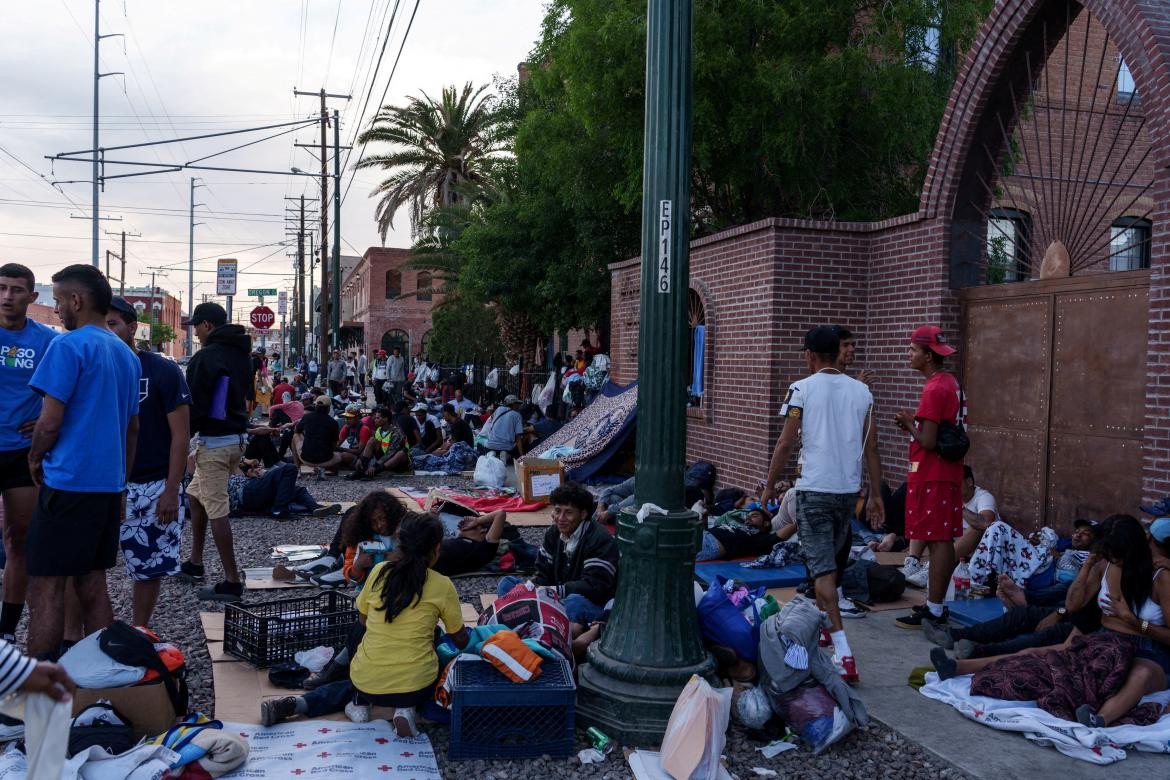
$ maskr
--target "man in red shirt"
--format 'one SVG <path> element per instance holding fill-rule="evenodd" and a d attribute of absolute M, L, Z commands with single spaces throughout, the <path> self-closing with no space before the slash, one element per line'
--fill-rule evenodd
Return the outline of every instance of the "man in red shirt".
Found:
<path fill-rule="evenodd" d="M 960 423 L 960 388 L 954 376 L 943 369 L 944 358 L 955 353 L 955 349 L 947 344 L 941 329 L 935 326 L 921 326 L 913 332 L 909 353 L 910 367 L 922 373 L 926 380 L 917 411 L 902 410 L 896 414 L 895 423 L 911 435 L 905 516 L 907 538 L 925 541 L 930 557 L 927 603 L 895 621 L 900 628 L 921 629 L 925 620 L 937 625 L 947 623 L 947 614 L 943 603 L 955 564 L 954 539 L 962 535 L 963 500 L 962 496 L 963 462 L 943 459 L 935 450 L 940 423 Z"/>

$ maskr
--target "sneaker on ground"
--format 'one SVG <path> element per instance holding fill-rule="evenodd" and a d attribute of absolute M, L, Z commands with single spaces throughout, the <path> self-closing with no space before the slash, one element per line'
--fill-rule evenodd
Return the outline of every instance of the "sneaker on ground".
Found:
<path fill-rule="evenodd" d="M 850 599 L 839 599 L 838 608 L 841 617 L 845 619 L 856 619 L 865 618 L 867 613 L 860 607 Z"/>
<path fill-rule="evenodd" d="M 294 697 L 284 697 L 261 702 L 260 713 L 261 725 L 268 727 L 293 717 L 296 713 L 296 701 Z"/>
<path fill-rule="evenodd" d="M 845 682 L 849 684 L 858 684 L 860 679 L 856 664 L 855 659 L 852 655 L 847 655 L 839 658 L 840 675 Z"/>
<path fill-rule="evenodd" d="M 414 708 L 398 708 L 393 717 L 393 724 L 397 735 L 404 738 L 417 736 L 417 729 L 415 721 L 415 712 Z"/>
<path fill-rule="evenodd" d="M 338 588 L 345 587 L 347 583 L 343 569 L 337 569 L 323 574 L 314 575 L 308 578 L 320 587 L 333 588 Z"/>
<path fill-rule="evenodd" d="M 930 575 L 929 563 L 906 578 L 907 584 L 917 588 L 926 588 L 929 583 L 929 573 Z"/>
<path fill-rule="evenodd" d="M 227 581 L 218 583 L 213 586 L 206 586 L 197 590 L 197 598 L 206 601 L 239 602 L 243 600 L 243 582 L 233 583 Z"/>
<path fill-rule="evenodd" d="M 955 641 L 948 626 L 944 624 L 937 625 L 929 621 L 922 625 L 925 638 L 933 644 L 946 649 L 952 649 L 955 645 Z"/>
<path fill-rule="evenodd" d="M 306 579 L 313 574 L 321 574 L 332 570 L 338 566 L 338 560 L 333 556 L 329 555 L 325 555 L 294 567 L 290 567 L 293 572 Z"/>
<path fill-rule="evenodd" d="M 340 503 L 333 503 L 331 504 L 321 505 L 313 509 L 311 513 L 314 517 L 330 516 L 340 514 L 342 508 Z"/>
<path fill-rule="evenodd" d="M 1103 717 L 1093 711 L 1091 707 L 1087 704 L 1083 704 L 1078 706 L 1075 712 L 1076 719 L 1083 725 L 1092 728 L 1104 728 L 1106 725 Z"/>
<path fill-rule="evenodd" d="M 949 614 L 948 608 L 944 607 L 942 616 L 937 618 L 932 616 L 928 608 L 924 605 L 914 606 L 910 614 L 895 619 L 895 625 L 900 628 L 914 630 L 922 629 L 924 623 L 929 621 L 937 628 L 947 625 Z"/>
<path fill-rule="evenodd" d="M 325 477 L 326 473 L 324 468 L 320 467 L 315 467 L 314 474 L 316 481 L 323 481 Z"/>
<path fill-rule="evenodd" d="M 912 575 L 923 569 L 924 565 L 919 558 L 907 557 L 905 560 L 903 565 L 900 570 L 904 576 L 908 578 Z"/>
<path fill-rule="evenodd" d="M 205 570 L 203 565 L 194 564 L 189 560 L 182 562 L 180 569 L 180 578 L 190 582 L 202 581 L 205 576 Z"/>
<path fill-rule="evenodd" d="M 354 723 L 368 723 L 370 720 L 370 707 L 365 705 L 361 705 L 351 701 L 345 705 L 344 712 L 348 719 Z"/>

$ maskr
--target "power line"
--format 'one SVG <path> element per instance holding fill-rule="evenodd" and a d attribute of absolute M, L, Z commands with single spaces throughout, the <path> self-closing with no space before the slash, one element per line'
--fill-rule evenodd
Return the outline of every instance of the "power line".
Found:
<path fill-rule="evenodd" d="M 342 3 L 343 0 L 338 0 L 334 23 L 328 52 L 327 57 L 327 65 L 324 78 L 322 82 L 323 84 L 328 82 L 329 76 L 331 69 L 332 60 L 337 34 L 339 22 Z"/>

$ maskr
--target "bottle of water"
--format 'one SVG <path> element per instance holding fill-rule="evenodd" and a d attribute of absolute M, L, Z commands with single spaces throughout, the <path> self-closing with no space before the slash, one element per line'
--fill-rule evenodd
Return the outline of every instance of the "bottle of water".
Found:
<path fill-rule="evenodd" d="M 966 558 L 962 558 L 953 573 L 952 578 L 954 589 L 954 596 L 955 600 L 966 600 L 970 598 L 971 580 L 967 560 Z"/>

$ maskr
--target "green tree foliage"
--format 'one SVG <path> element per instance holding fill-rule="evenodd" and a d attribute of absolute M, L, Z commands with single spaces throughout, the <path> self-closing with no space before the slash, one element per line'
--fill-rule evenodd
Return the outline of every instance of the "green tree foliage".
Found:
<path fill-rule="evenodd" d="M 929 155 L 958 62 L 993 0 L 694 0 L 694 142 L 691 180 L 693 229 L 696 236 L 771 216 L 847 220 L 879 219 L 915 210 Z M 526 311 L 540 329 L 592 326 L 608 319 L 608 264 L 640 254 L 646 0 L 552 0 L 523 82 L 499 83 L 501 125 L 514 128 L 515 169 L 508 202 L 482 211 L 454 244 L 467 264 L 460 272 L 464 288 L 511 311 Z"/>
<path fill-rule="evenodd" d="M 434 310 L 432 316 L 432 330 L 428 345 L 428 358 L 444 365 L 456 365 L 472 361 L 497 364 L 502 362 L 504 350 L 496 323 L 496 315 L 492 307 L 460 296 Z"/>
<path fill-rule="evenodd" d="M 150 342 L 152 346 L 168 343 L 176 338 L 175 331 L 170 325 L 158 322 L 154 317 L 146 317 L 142 321 L 150 326 L 151 330 Z"/>

